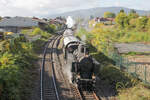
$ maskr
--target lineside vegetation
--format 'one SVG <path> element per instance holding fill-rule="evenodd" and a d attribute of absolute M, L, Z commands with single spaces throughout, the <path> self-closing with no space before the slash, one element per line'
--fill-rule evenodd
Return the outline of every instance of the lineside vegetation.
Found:
<path fill-rule="evenodd" d="M 23 30 L 21 33 L 25 34 L 23 35 L 3 40 L 0 41 L 0 100 L 27 100 L 31 99 L 29 98 L 33 83 L 32 85 L 32 83 L 34 76 L 34 74 L 32 70 L 35 70 L 35 68 L 34 64 L 37 59 L 37 51 L 40 51 L 45 42 L 50 38 L 51 34 L 50 32 L 54 32 L 55 30 L 55 28 L 54 27 L 49 29 L 48 26 L 46 29 L 48 30 L 43 30 L 37 27 L 38 28 L 34 28 L 31 30 Z M 36 39 L 33 38 L 38 35 L 40 36 Z M 30 40 L 31 38 L 31 42 Z"/>
<path fill-rule="evenodd" d="M 150 19 L 146 16 L 140 16 L 133 10 L 128 14 L 127 14 L 122 10 L 117 14 L 115 18 L 115 24 L 113 25 L 106 25 L 102 23 L 97 23 L 96 25 L 92 24 L 95 22 L 93 20 L 89 22 L 90 24 L 91 31 L 87 31 L 83 28 L 82 28 L 77 32 L 76 36 L 82 39 L 82 37 L 86 37 L 86 41 L 89 45 L 91 54 L 93 56 L 101 63 L 100 70 L 98 74 L 99 78 L 105 83 L 113 87 L 117 94 L 116 97 L 120 100 L 149 100 L 150 98 L 150 93 L 149 86 L 145 86 L 141 81 L 133 77 L 127 73 L 121 71 L 115 67 L 113 60 L 108 58 L 109 53 L 114 51 L 113 47 L 113 43 L 118 42 L 128 43 L 135 42 L 146 43 L 150 43 Z"/>

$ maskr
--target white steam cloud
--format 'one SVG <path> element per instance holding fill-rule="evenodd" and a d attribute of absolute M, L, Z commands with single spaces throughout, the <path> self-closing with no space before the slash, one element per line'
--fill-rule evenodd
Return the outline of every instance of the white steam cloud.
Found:
<path fill-rule="evenodd" d="M 75 22 L 70 15 L 69 17 L 68 15 L 66 24 L 68 28 L 73 28 L 74 27 L 76 22 Z"/>
<path fill-rule="evenodd" d="M 73 59 L 73 55 L 72 54 L 68 54 L 67 63 L 64 69 L 64 73 L 66 74 L 68 79 L 71 84 L 72 82 L 72 78 L 71 80 L 72 76 L 71 70 Z"/>
<path fill-rule="evenodd" d="M 86 42 L 86 35 L 83 34 L 81 37 L 81 40 L 85 42 Z"/>

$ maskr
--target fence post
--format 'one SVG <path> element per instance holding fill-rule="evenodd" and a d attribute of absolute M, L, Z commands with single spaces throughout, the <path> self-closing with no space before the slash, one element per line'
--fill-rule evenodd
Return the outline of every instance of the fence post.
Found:
<path fill-rule="evenodd" d="M 135 68 L 135 74 L 137 72 L 136 63 L 134 64 Z"/>
<path fill-rule="evenodd" d="M 120 56 L 120 69 L 123 70 L 123 58 L 124 57 Z"/>
<path fill-rule="evenodd" d="M 122 56 L 120 56 L 120 68 L 122 71 Z"/>
<path fill-rule="evenodd" d="M 118 59 L 117 61 L 118 57 L 116 54 L 117 53 L 114 53 L 114 57 L 116 65 L 117 67 L 118 63 Z"/>
<path fill-rule="evenodd" d="M 146 71 L 147 73 L 147 67 L 145 65 L 144 72 L 144 81 L 146 84 L 147 80 L 146 78 L 148 77 L 146 77 L 147 75 Z"/>
<path fill-rule="evenodd" d="M 128 67 L 129 69 L 129 62 L 127 58 L 126 60 L 126 64 L 127 72 L 129 72 Z"/>

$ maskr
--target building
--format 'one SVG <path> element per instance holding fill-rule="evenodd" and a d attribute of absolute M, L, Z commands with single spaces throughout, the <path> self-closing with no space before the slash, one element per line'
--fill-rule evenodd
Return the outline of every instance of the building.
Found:
<path fill-rule="evenodd" d="M 114 18 L 107 18 L 101 17 L 97 17 L 96 19 L 95 17 L 95 21 L 98 23 L 110 24 L 108 23 L 112 24 L 115 24 Z"/>
<path fill-rule="evenodd" d="M 43 27 L 41 26 L 48 24 L 44 21 L 39 19 L 34 19 L 26 17 L 9 17 L 7 18 L 3 18 L 0 22 L 0 29 L 2 29 L 6 31 L 4 32 L 9 32 L 20 33 L 22 29 L 29 29 L 33 27 Z"/>
<path fill-rule="evenodd" d="M 66 22 L 65 18 L 59 17 L 54 18 L 56 19 L 50 19 L 49 22 L 51 24 L 65 24 Z"/>
<path fill-rule="evenodd" d="M 120 54 L 124 54 L 132 52 L 141 53 L 150 53 L 150 44 L 136 43 L 115 43 L 114 48 L 115 46 L 115 48 L 118 52 Z"/>
<path fill-rule="evenodd" d="M 126 55 L 126 56 L 130 62 L 137 62 L 143 64 L 149 64 L 149 68 L 150 66 L 150 44 L 138 43 L 115 43 L 114 46 L 115 50 L 117 51 L 119 55 Z"/>

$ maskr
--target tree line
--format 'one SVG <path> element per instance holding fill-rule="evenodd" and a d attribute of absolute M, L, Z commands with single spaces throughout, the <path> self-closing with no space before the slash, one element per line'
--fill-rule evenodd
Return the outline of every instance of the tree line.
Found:
<path fill-rule="evenodd" d="M 140 16 L 135 10 L 131 10 L 128 14 L 122 9 L 123 10 L 119 10 L 121 11 L 117 14 L 110 12 L 105 12 L 104 14 L 104 18 L 115 18 L 115 22 L 117 27 L 121 28 L 134 29 L 138 30 L 139 31 L 148 31 L 150 27 L 150 18 L 147 16 Z"/>

